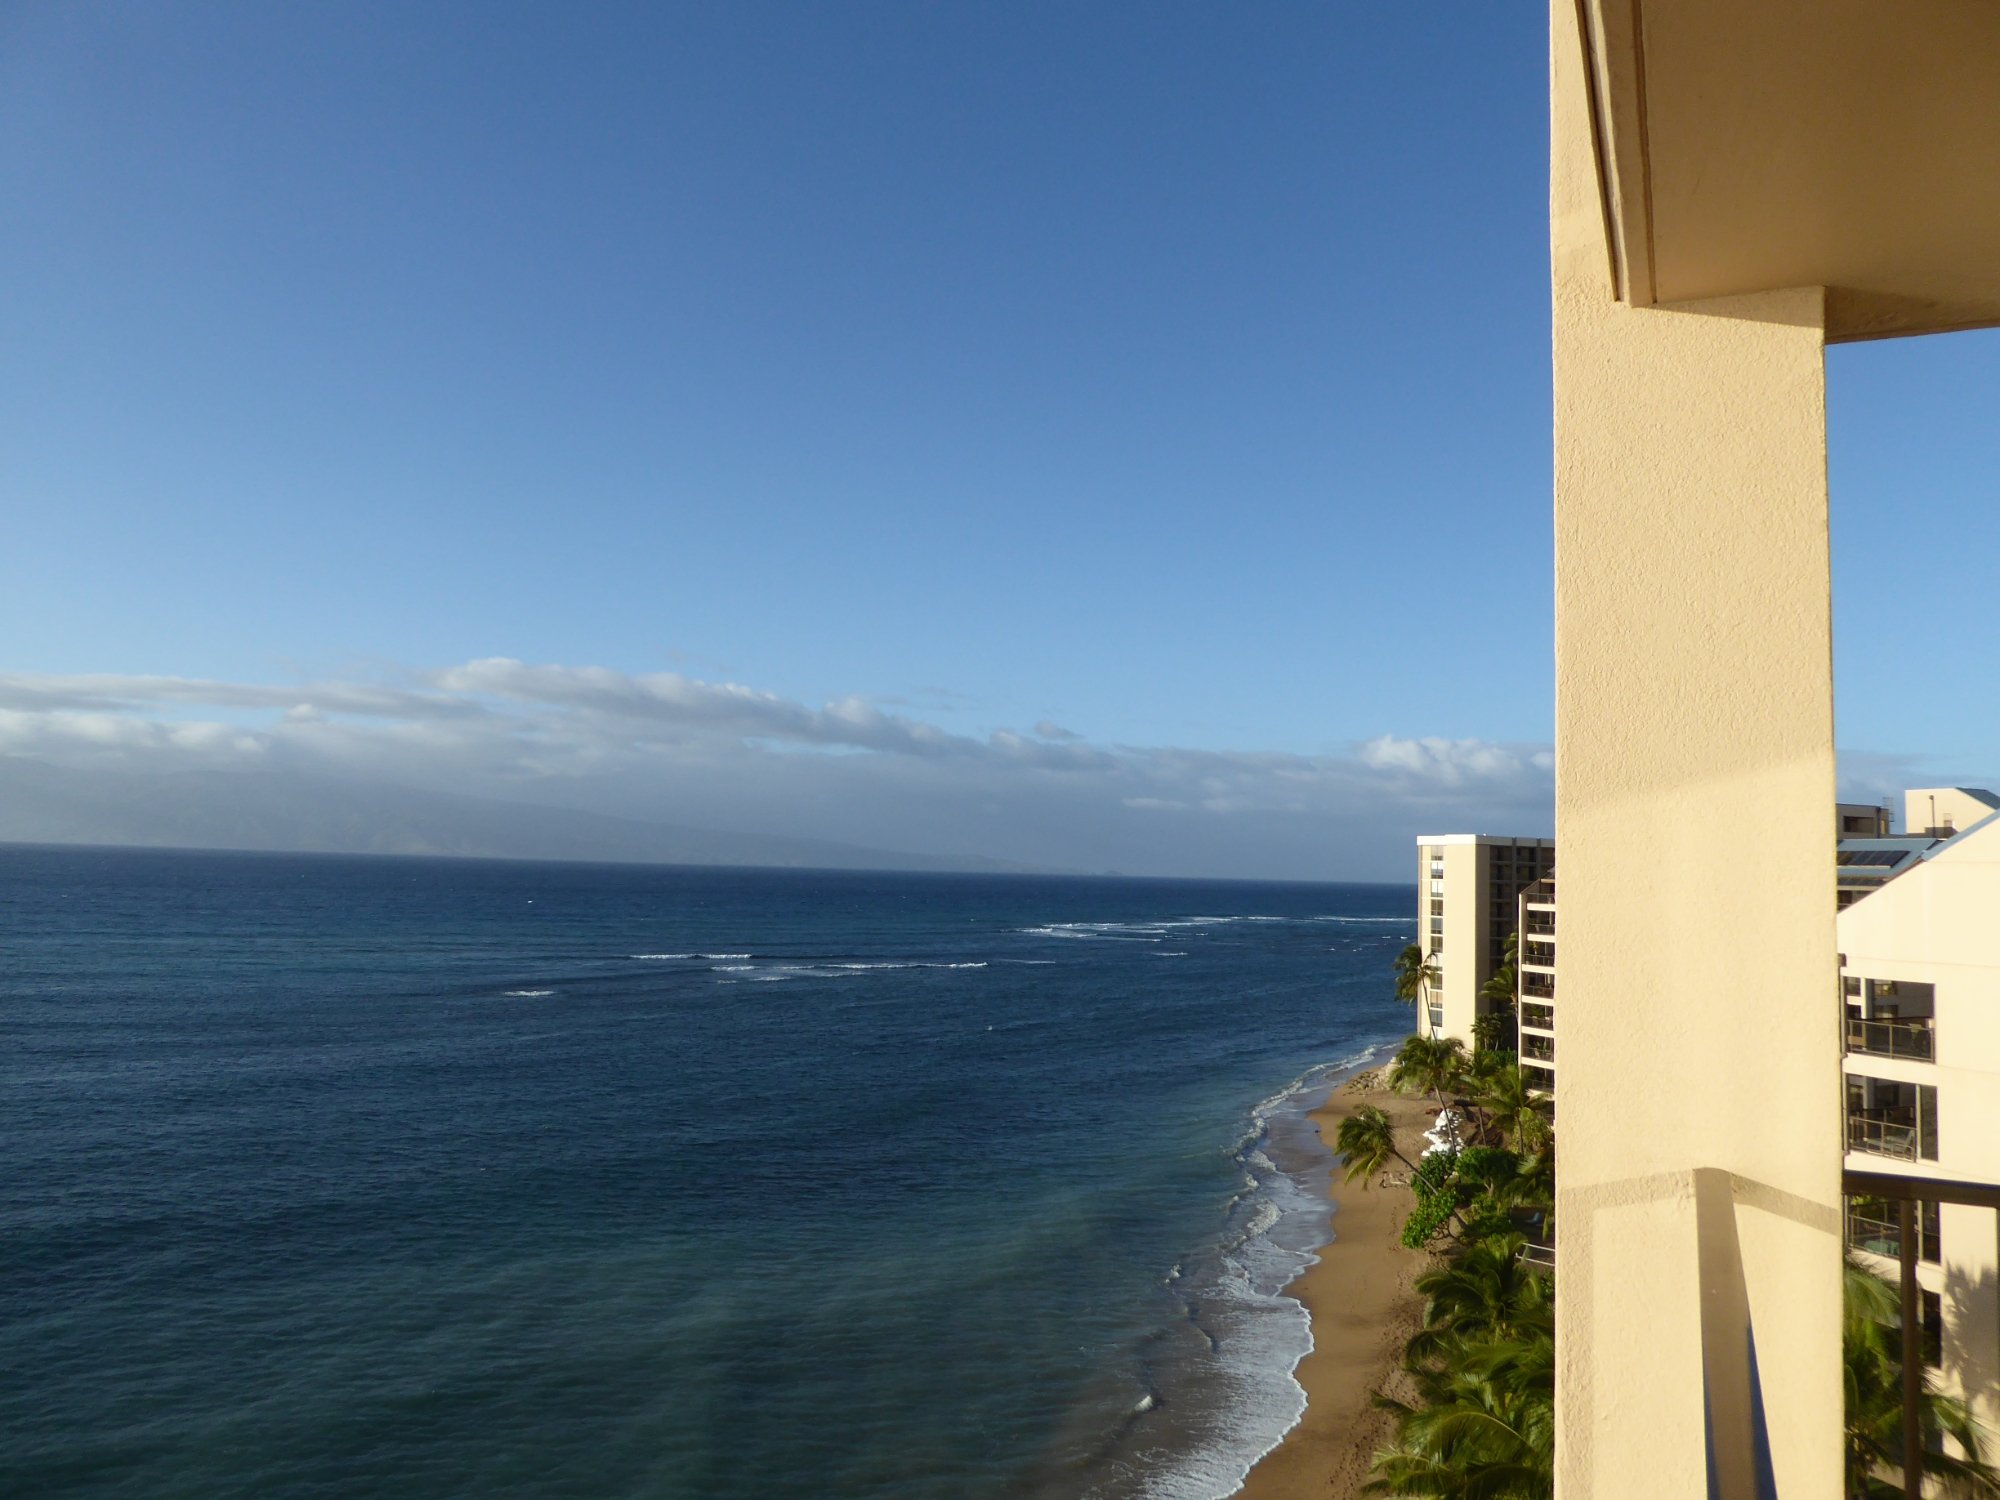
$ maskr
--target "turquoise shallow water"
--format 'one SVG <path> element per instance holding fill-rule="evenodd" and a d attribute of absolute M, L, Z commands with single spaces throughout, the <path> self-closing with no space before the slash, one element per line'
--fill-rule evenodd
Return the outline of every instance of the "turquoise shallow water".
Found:
<path fill-rule="evenodd" d="M 1385 977 L 1414 903 L 1408 888 L 704 870 L 15 848 L 0 850 L 1 1005 L 9 1062 L 0 1076 L 0 1494 L 82 1496 L 904 1497 L 1222 1495 L 1295 1414 L 1304 1317 L 1278 1290 L 1324 1234 L 1323 1162 L 1298 1117 L 1329 1071 L 1408 1027 Z"/>

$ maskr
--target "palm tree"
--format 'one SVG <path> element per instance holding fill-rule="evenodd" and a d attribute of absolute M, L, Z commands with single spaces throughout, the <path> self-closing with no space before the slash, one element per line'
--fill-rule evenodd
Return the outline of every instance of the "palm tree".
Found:
<path fill-rule="evenodd" d="M 1845 1272 L 1843 1334 L 1845 1389 L 1845 1494 L 1852 1500 L 1898 1500 L 1903 1486 L 1877 1477 L 1883 1469 L 1900 1472 L 1903 1453 L 1901 1363 L 1898 1292 L 1894 1287 L 1850 1259 Z M 1942 1393 L 1934 1376 L 1924 1375 L 1918 1420 L 1927 1440 L 1922 1467 L 1938 1493 L 1949 1496 L 2000 1496 L 2000 1471 L 1985 1460 L 1985 1431 L 1972 1417 L 1963 1402 Z M 1952 1457 L 1929 1443 L 1940 1434 L 1951 1437 L 1964 1457 Z"/>
<path fill-rule="evenodd" d="M 1554 1444 L 1554 1345 L 1548 1334 L 1538 1331 L 1518 1337 L 1449 1339 L 1438 1349 L 1436 1359 L 1410 1368 L 1421 1398 L 1414 1406 L 1377 1396 L 1377 1404 L 1397 1413 L 1396 1441 L 1375 1455 L 1373 1479 L 1363 1493 L 1479 1500 L 1546 1500 L 1553 1492 Z"/>
<path fill-rule="evenodd" d="M 1547 1133 L 1546 1100 L 1530 1088 L 1520 1068 L 1510 1060 L 1476 1073 L 1474 1102 L 1480 1107 L 1487 1121 L 1514 1149 L 1535 1149 Z"/>
<path fill-rule="evenodd" d="M 1472 1244 L 1447 1263 L 1421 1274 L 1414 1287 L 1425 1299 L 1425 1327 L 1406 1344 L 1406 1361 L 1421 1362 L 1451 1352 L 1455 1340 L 1553 1336 L 1553 1311 L 1548 1278 L 1524 1265 L 1518 1254 L 1524 1242 L 1520 1235 L 1506 1235 Z"/>
<path fill-rule="evenodd" d="M 1389 1087 L 1400 1095 L 1430 1093 L 1442 1109 L 1447 1090 L 1456 1091 L 1465 1073 L 1467 1058 L 1463 1045 L 1457 1038 L 1419 1036 L 1409 1037 L 1399 1050 L 1388 1072 Z"/>
<path fill-rule="evenodd" d="M 1491 1047 L 1506 1037 L 1511 1028 L 1509 1023 L 1515 1015 L 1519 935 L 1518 931 L 1509 934 L 1505 941 L 1502 962 L 1491 977 L 1481 986 L 1478 993 L 1483 1013 L 1475 1023 L 1476 1036 L 1483 1030 L 1480 1040 L 1481 1047 Z"/>
<path fill-rule="evenodd" d="M 1394 994 L 1396 999 L 1413 1005 L 1428 994 L 1430 987 L 1437 982 L 1440 974 L 1435 952 L 1427 955 L 1419 944 L 1411 943 L 1400 952 L 1394 963 Z"/>
<path fill-rule="evenodd" d="M 1345 1158 L 1345 1179 L 1350 1182 L 1375 1176 L 1392 1157 L 1414 1172 L 1417 1168 L 1396 1146 L 1392 1124 L 1385 1112 L 1375 1105 L 1363 1105 L 1340 1123 L 1336 1136 L 1336 1146 Z"/>

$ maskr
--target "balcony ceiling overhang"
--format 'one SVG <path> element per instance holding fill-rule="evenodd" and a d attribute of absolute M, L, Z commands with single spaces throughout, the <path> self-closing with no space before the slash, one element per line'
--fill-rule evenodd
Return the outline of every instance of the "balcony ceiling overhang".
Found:
<path fill-rule="evenodd" d="M 2000 0 L 1576 0 L 1586 51 L 1599 179 L 1617 294 L 1632 305 L 1664 304 L 1799 286 L 1826 286 L 1829 340 L 1852 340 L 2000 324 Z"/>

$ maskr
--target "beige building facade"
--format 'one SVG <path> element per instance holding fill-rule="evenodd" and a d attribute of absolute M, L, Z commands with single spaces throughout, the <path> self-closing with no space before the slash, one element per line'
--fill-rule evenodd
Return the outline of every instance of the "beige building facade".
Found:
<path fill-rule="evenodd" d="M 1937 787 L 1908 790 L 1904 795 L 1904 827 L 1906 834 L 1946 838 L 1970 828 L 2000 809 L 2000 796 L 1983 788 Z"/>
<path fill-rule="evenodd" d="M 1556 821 L 1562 848 L 1562 1060 L 1556 1082 L 1564 1145 L 1558 1188 L 1557 1495 L 1829 1496 L 1841 1492 L 1842 1037 L 1827 1012 L 1839 980 L 1825 814 L 1834 792 L 1824 348 L 1827 343 L 2000 324 L 2000 7 L 1974 0 L 1764 0 L 1552 0 L 1550 206 L 1554 370 Z"/>
<path fill-rule="evenodd" d="M 1519 1063 L 1528 1084 L 1550 1095 L 1555 1091 L 1557 1044 L 1557 928 L 1556 879 L 1553 869 L 1549 876 L 1525 888 L 1518 899 L 1517 931 L 1521 932 L 1516 973 L 1516 997 Z"/>
<path fill-rule="evenodd" d="M 1516 928 L 1518 894 L 1553 868 L 1554 846 L 1552 839 L 1472 834 L 1420 835 L 1417 841 L 1419 865 L 1418 941 L 1436 972 L 1418 1003 L 1417 1029 L 1421 1035 L 1455 1037 L 1469 1047 L 1474 1045 L 1476 1020 L 1492 1007 L 1479 992 L 1503 965 L 1506 939 Z"/>
<path fill-rule="evenodd" d="M 1838 922 L 1842 983 L 1847 1165 L 1858 1170 L 2000 1184 L 2000 818 L 1990 817 L 1935 847 L 1908 870 L 1840 913 Z M 1949 1387 L 1965 1397 L 1988 1427 L 2000 1432 L 2000 1223 L 1988 1208 L 1933 1204 L 1924 1208 L 1919 1273 L 1933 1358 Z M 1896 1246 L 1885 1205 L 1863 1201 L 1849 1205 L 1849 1239 L 1894 1279 Z"/>

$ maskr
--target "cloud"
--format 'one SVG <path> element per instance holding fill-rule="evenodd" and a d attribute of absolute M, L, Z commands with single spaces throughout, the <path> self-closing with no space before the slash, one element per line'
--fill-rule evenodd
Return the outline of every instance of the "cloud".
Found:
<path fill-rule="evenodd" d="M 1512 778 L 1527 773 L 1553 771 L 1553 755 L 1545 748 L 1525 749 L 1498 745 L 1475 739 L 1450 740 L 1438 738 L 1406 739 L 1385 735 L 1361 744 L 1358 752 L 1362 761 L 1373 769 L 1407 773 L 1416 778 L 1454 787 L 1483 780 Z"/>
<path fill-rule="evenodd" d="M 1036 864 L 1153 873 L 1407 879 L 1417 825 L 1494 832 L 1546 833 L 1551 821 L 1550 757 L 1546 747 L 1383 734 L 1334 755 L 1097 743 L 1050 721 L 965 735 L 854 694 L 811 705 L 731 681 L 491 658 L 372 679 L 264 684 L 132 675 L 0 676 L 0 752 L 79 766 L 293 770 L 756 832 L 787 833 L 942 854 L 979 854 Z"/>

